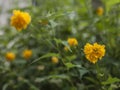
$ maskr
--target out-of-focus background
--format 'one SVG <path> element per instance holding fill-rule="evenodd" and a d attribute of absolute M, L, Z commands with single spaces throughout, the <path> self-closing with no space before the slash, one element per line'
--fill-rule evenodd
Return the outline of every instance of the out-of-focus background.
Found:
<path fill-rule="evenodd" d="M 23 8 L 27 6 L 29 6 L 33 3 L 32 2 L 31 0 L 0 0 L 0 26 L 4 26 L 7 22 L 8 17 L 9 15 L 8 14 L 8 10 L 15 8 Z"/>
<path fill-rule="evenodd" d="M 40 1 L 38 0 L 39 1 L 35 0 L 0 0 L 0 26 L 4 26 L 7 22 L 8 16 L 9 16 L 7 12 L 7 11 L 13 8 L 24 8 L 31 5 L 36 5 L 39 3 L 36 3 Z M 101 0 L 92 0 L 93 7 L 96 8 L 99 6 L 102 6 Z"/>

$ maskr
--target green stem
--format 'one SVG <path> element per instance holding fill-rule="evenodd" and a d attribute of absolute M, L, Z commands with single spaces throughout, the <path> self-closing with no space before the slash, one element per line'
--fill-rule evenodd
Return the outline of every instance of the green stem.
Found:
<path fill-rule="evenodd" d="M 101 73 L 98 63 L 96 65 L 97 76 L 100 81 L 100 73 Z"/>

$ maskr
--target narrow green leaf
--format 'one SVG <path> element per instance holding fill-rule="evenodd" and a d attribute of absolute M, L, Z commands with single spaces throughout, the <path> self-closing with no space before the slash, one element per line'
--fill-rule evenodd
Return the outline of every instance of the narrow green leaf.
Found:
<path fill-rule="evenodd" d="M 113 78 L 110 76 L 109 77 L 106 81 L 102 82 L 103 85 L 114 84 L 112 83 L 120 82 L 120 79 L 116 78 L 117 77 Z"/>
<path fill-rule="evenodd" d="M 99 82 L 93 78 L 89 77 L 85 77 L 85 78 L 95 84 L 99 84 Z"/>
<path fill-rule="evenodd" d="M 89 72 L 88 71 L 88 70 L 82 68 L 79 70 L 80 74 L 80 78 L 84 77 L 82 76 L 84 75 Z"/>
<path fill-rule="evenodd" d="M 45 76 L 47 77 L 36 78 L 35 82 L 42 82 L 46 80 L 53 79 L 64 79 L 69 81 L 70 79 L 71 78 L 67 75 L 63 74 L 59 75 L 55 75 Z"/>
<path fill-rule="evenodd" d="M 55 53 L 48 53 L 40 57 L 39 58 L 34 60 L 31 64 L 32 64 L 42 59 L 54 56 L 59 57 L 59 54 Z"/>
<path fill-rule="evenodd" d="M 55 39 L 57 38 L 54 39 L 57 44 L 61 44 L 67 47 L 70 52 L 71 52 L 73 51 L 69 48 L 71 47 L 69 46 L 67 41 L 64 41 L 60 39 Z"/>
<path fill-rule="evenodd" d="M 73 56 L 67 56 L 66 57 L 65 56 L 66 60 L 71 61 L 75 59 L 76 57 L 76 55 L 71 55 Z"/>
<path fill-rule="evenodd" d="M 65 63 L 66 67 L 70 69 L 71 68 L 75 67 L 75 65 L 71 63 L 66 63 L 66 65 Z"/>
<path fill-rule="evenodd" d="M 68 69 L 76 67 L 81 68 L 82 68 L 81 65 L 76 65 L 71 63 L 67 63 L 65 64 Z"/>

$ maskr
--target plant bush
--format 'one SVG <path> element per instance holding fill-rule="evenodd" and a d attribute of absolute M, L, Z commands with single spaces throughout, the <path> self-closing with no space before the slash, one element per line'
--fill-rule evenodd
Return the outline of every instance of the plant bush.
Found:
<path fill-rule="evenodd" d="M 0 75 L 1 79 L 0 84 L 0 89 L 3 90 L 64 90 L 119 90 L 120 88 L 120 47 L 119 49 L 120 43 L 120 4 L 119 0 L 114 0 L 102 1 L 102 5 L 95 8 L 94 7 L 91 0 L 63 0 L 65 1 L 59 0 L 36 0 L 33 5 L 25 8 L 15 8 L 9 11 L 10 15 L 9 20 L 8 20 L 10 24 L 2 28 L 3 33 L 0 37 L 1 41 L 0 48 L 1 49 L 0 56 L 1 54 L 0 63 Z"/>

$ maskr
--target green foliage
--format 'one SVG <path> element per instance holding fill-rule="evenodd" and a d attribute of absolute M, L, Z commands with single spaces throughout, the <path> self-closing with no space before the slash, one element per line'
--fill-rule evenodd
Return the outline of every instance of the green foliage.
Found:
<path fill-rule="evenodd" d="M 111 0 L 107 0 L 109 1 L 103 0 L 102 0 L 105 4 L 106 2 L 106 7 L 107 11 L 110 11 L 111 7 L 113 7 L 113 5 L 118 4 L 120 4 L 120 0 L 113 0 L 115 1 Z"/>
<path fill-rule="evenodd" d="M 94 10 L 98 8 L 92 8 L 92 0 L 36 0 L 32 0 L 35 1 L 33 4 L 34 5 L 23 8 L 18 8 L 22 11 L 26 11 L 30 13 L 31 17 L 31 22 L 26 29 L 19 32 L 13 27 L 9 24 L 1 28 L 0 32 L 0 38 L 1 42 L 0 47 L 0 75 L 1 79 L 0 84 L 0 90 L 59 90 L 119 90 L 120 88 L 120 47 L 120 13 L 119 15 L 120 8 L 118 8 L 120 4 L 119 0 L 103 0 L 103 6 L 105 6 L 103 15 L 99 16 Z M 104 57 L 95 64 L 93 64 L 85 58 L 84 49 L 84 45 L 87 43 L 94 43 L 97 42 L 105 45 L 106 53 Z M 14 61 L 7 61 L 5 55 L 8 51 L 15 53 L 16 57 Z M 22 54 L 25 49 L 32 49 L 32 55 L 29 59 L 25 59 Z M 70 46 L 67 40 L 69 38 L 76 38 L 79 44 L 75 46 Z M 51 60 L 52 57 L 56 57 L 58 61 L 57 63 Z M 8 12 L 11 15 L 13 9 Z M 10 16 L 8 21 L 10 24 Z M 65 46 L 67 49 L 65 50 Z"/>
<path fill-rule="evenodd" d="M 113 78 L 109 76 L 109 78 L 105 81 L 101 83 L 104 85 L 111 84 L 116 82 L 120 82 L 120 79 L 116 78 Z"/>

